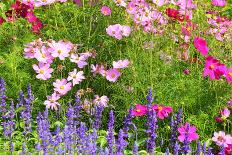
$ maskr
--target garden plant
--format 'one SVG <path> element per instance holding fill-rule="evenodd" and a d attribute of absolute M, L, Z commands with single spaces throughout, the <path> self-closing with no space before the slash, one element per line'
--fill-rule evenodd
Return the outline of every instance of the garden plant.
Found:
<path fill-rule="evenodd" d="M 0 5 L 0 155 L 147 155 L 232 155 L 232 50 L 232 0 L 1 0 Z"/>

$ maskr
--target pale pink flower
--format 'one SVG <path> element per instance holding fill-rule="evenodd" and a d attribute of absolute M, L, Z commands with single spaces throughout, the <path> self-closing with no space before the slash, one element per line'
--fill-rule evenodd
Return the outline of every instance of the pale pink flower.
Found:
<path fill-rule="evenodd" d="M 162 6 L 168 3 L 169 0 L 153 0 L 153 4 L 154 3 L 158 6 Z"/>
<path fill-rule="evenodd" d="M 69 75 L 67 79 L 68 81 L 72 81 L 73 85 L 73 86 L 80 83 L 81 82 L 85 79 L 84 74 L 84 72 L 82 71 L 77 72 L 77 69 L 74 69 L 74 71 L 69 73 Z"/>
<path fill-rule="evenodd" d="M 218 132 L 214 132 L 214 137 L 212 139 L 218 146 L 222 146 L 223 145 L 225 147 L 229 146 L 228 145 L 228 144 L 232 144 L 231 137 L 230 135 L 226 135 L 224 131 L 220 131 Z"/>
<path fill-rule="evenodd" d="M 104 65 L 98 65 L 100 64 L 93 65 L 92 63 L 91 67 L 91 71 L 95 77 L 96 74 L 102 74 L 100 75 L 104 76 L 106 75 L 106 71 Z"/>
<path fill-rule="evenodd" d="M 111 13 L 111 9 L 107 6 L 103 6 L 101 9 L 101 13 L 106 16 L 109 16 Z"/>
<path fill-rule="evenodd" d="M 57 0 L 36 0 L 35 2 L 35 6 L 38 7 L 51 4 L 55 2 Z"/>
<path fill-rule="evenodd" d="M 123 69 L 128 67 L 130 63 L 128 59 L 123 60 L 113 61 L 113 68 L 119 69 Z"/>
<path fill-rule="evenodd" d="M 33 67 L 33 69 L 39 74 L 35 77 L 42 80 L 46 80 L 50 78 L 51 78 L 51 73 L 54 71 L 52 70 L 54 69 L 50 68 L 50 64 L 39 63 L 39 65 L 34 64 Z"/>
<path fill-rule="evenodd" d="M 106 96 L 105 95 L 100 97 L 97 95 L 95 95 L 94 98 L 93 103 L 98 106 L 107 107 L 108 101 L 109 103 L 109 98 Z"/>
<path fill-rule="evenodd" d="M 58 79 L 54 82 L 53 83 L 54 88 L 55 86 L 54 90 L 61 95 L 65 95 L 67 92 L 71 90 L 72 83 L 66 81 L 68 80 L 65 79 L 58 80 L 60 79 Z"/>
<path fill-rule="evenodd" d="M 111 82 L 116 82 L 117 80 L 121 75 L 121 73 L 117 70 L 119 69 L 112 68 L 114 69 L 110 69 L 106 71 L 106 79 Z"/>
<path fill-rule="evenodd" d="M 134 2 L 129 2 L 127 6 L 127 10 L 126 8 L 127 12 L 127 13 L 131 14 L 135 14 L 137 9 L 137 8 Z"/>
<path fill-rule="evenodd" d="M 118 7 L 119 6 L 126 7 L 127 4 L 126 3 L 124 0 L 114 0 L 114 1 Z"/>
<path fill-rule="evenodd" d="M 196 5 L 193 4 L 193 0 L 177 0 L 179 1 L 175 4 L 179 6 L 181 10 L 194 9 L 196 8 Z"/>
<path fill-rule="evenodd" d="M 51 56 L 51 48 L 46 48 L 48 47 L 43 46 L 40 51 L 37 51 L 34 56 L 39 62 L 47 63 L 51 64 L 54 58 Z"/>
<path fill-rule="evenodd" d="M 50 52 L 52 53 L 51 54 L 54 58 L 59 57 L 60 60 L 64 60 L 65 58 L 69 56 L 69 53 L 71 49 L 70 45 L 62 41 L 57 42 L 53 41 L 54 42 L 47 44 L 54 50 Z"/>
<path fill-rule="evenodd" d="M 72 54 L 70 58 L 70 61 L 76 63 L 79 68 L 84 68 L 88 63 L 86 61 L 86 56 L 84 55 L 80 56 L 77 54 Z"/>
<path fill-rule="evenodd" d="M 24 49 L 24 57 L 28 59 L 36 58 L 35 57 L 35 53 L 40 52 L 38 48 L 28 47 Z"/>
<path fill-rule="evenodd" d="M 212 0 L 212 5 L 217 6 L 224 7 L 226 4 L 226 0 Z"/>
<path fill-rule="evenodd" d="M 54 92 L 51 96 L 47 96 L 47 100 L 43 103 L 46 105 L 46 108 L 54 110 L 58 110 L 58 107 L 56 107 L 61 105 L 56 101 L 60 99 L 60 96 L 55 93 Z"/>
<path fill-rule="evenodd" d="M 122 35 L 127 37 L 128 36 L 129 36 L 131 32 L 131 28 L 128 26 L 122 26 L 121 29 Z"/>
<path fill-rule="evenodd" d="M 119 40 L 123 39 L 122 38 L 121 26 L 122 27 L 120 24 L 114 24 L 116 25 L 111 25 L 107 28 L 106 29 L 107 34 L 110 36 L 114 37 Z"/>
<path fill-rule="evenodd" d="M 221 117 L 223 120 L 227 119 L 230 115 L 230 110 L 228 108 L 224 108 L 224 109 L 220 111 Z"/>

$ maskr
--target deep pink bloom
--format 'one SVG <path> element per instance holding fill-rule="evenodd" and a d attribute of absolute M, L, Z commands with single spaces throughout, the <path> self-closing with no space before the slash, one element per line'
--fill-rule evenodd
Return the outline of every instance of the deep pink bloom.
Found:
<path fill-rule="evenodd" d="M 32 23 L 32 32 L 36 33 L 40 33 L 41 28 L 42 30 L 43 24 L 38 18 L 37 21 Z"/>
<path fill-rule="evenodd" d="M 111 9 L 107 6 L 103 6 L 101 9 L 101 13 L 106 16 L 109 16 L 111 13 Z"/>
<path fill-rule="evenodd" d="M 200 52 L 202 52 L 200 53 L 204 56 L 207 56 L 209 51 L 208 46 L 207 48 L 207 43 L 203 38 L 197 37 L 194 39 L 194 45 L 196 49 Z"/>
<path fill-rule="evenodd" d="M 27 22 L 32 23 L 37 22 L 38 18 L 35 16 L 34 12 L 28 12 L 27 11 L 26 16 L 25 18 L 29 21 Z"/>
<path fill-rule="evenodd" d="M 67 82 L 67 80 L 66 79 L 62 79 L 60 80 L 58 79 L 54 82 L 53 83 L 54 88 L 55 86 L 54 90 L 61 95 L 65 95 L 67 92 L 71 90 L 72 83 L 71 82 Z"/>
<path fill-rule="evenodd" d="M 222 118 L 217 116 L 216 118 L 215 116 L 215 120 L 218 124 L 219 123 L 223 122 Z"/>
<path fill-rule="evenodd" d="M 121 74 L 118 69 L 112 68 L 114 69 L 110 69 L 106 71 L 106 79 L 111 82 L 116 82 L 117 80 L 121 75 Z"/>
<path fill-rule="evenodd" d="M 155 110 L 157 113 L 157 117 L 161 119 L 165 119 L 164 118 L 168 117 L 168 115 L 172 112 L 172 108 L 167 106 L 159 105 L 156 104 L 152 106 L 153 110 Z"/>
<path fill-rule="evenodd" d="M 187 137 L 187 141 L 191 142 L 198 139 L 199 137 L 197 133 L 196 132 L 196 127 L 194 126 L 190 126 L 190 125 L 187 121 L 187 123 L 179 128 L 178 127 L 178 131 L 180 135 L 179 137 L 178 135 L 178 139 L 180 142 L 184 142 Z"/>
<path fill-rule="evenodd" d="M 5 22 L 4 18 L 0 17 L 0 25 L 1 25 Z"/>
<path fill-rule="evenodd" d="M 205 62 L 205 66 L 203 75 L 204 77 L 209 76 L 210 78 L 210 80 L 218 79 L 216 80 L 220 79 L 220 76 L 224 75 L 226 70 L 226 68 L 224 64 L 220 64 L 218 60 L 211 56 L 210 56 L 206 58 Z"/>
<path fill-rule="evenodd" d="M 219 6 L 224 7 L 226 4 L 226 0 L 212 0 L 212 5 L 217 6 Z"/>
<path fill-rule="evenodd" d="M 33 69 L 39 74 L 35 77 L 42 80 L 46 80 L 50 78 L 51 78 L 51 73 L 54 71 L 52 70 L 54 69 L 50 68 L 50 64 L 39 63 L 39 65 L 34 64 L 33 67 Z"/>
<path fill-rule="evenodd" d="M 227 70 L 225 75 L 228 82 L 232 82 L 232 68 L 231 68 L 227 69 Z"/>
<path fill-rule="evenodd" d="M 183 71 L 185 75 L 189 75 L 190 74 L 190 70 L 188 69 L 186 69 Z"/>
<path fill-rule="evenodd" d="M 143 116 L 147 114 L 147 106 L 145 105 L 138 104 L 134 107 L 136 108 L 132 110 L 132 115 L 135 116 Z"/>

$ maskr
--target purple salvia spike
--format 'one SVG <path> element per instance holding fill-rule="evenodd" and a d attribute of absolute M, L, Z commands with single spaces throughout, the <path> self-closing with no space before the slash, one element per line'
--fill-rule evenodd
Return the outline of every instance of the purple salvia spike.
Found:
<path fill-rule="evenodd" d="M 123 153 L 125 148 L 128 144 L 124 139 L 124 133 L 122 129 L 121 128 L 118 135 L 118 139 L 116 143 L 117 153 L 115 154 L 119 155 L 123 155 L 125 153 Z"/>
<path fill-rule="evenodd" d="M 165 155 L 169 155 L 170 153 L 169 152 L 169 148 L 167 147 L 165 154 Z"/>
<path fill-rule="evenodd" d="M 206 142 L 204 142 L 202 148 L 202 153 L 205 155 L 207 152 L 206 146 Z"/>
<path fill-rule="evenodd" d="M 133 151 L 133 155 L 139 155 L 138 150 L 138 145 L 136 141 L 134 143 Z"/>
<path fill-rule="evenodd" d="M 100 106 L 95 106 L 94 110 L 95 108 L 94 112 L 95 120 L 93 124 L 93 128 L 98 129 L 101 127 L 102 111 L 103 113 L 104 107 Z"/>
<path fill-rule="evenodd" d="M 201 144 L 199 140 L 197 144 L 197 148 L 195 154 L 196 155 L 200 155 L 201 153 Z"/>
<path fill-rule="evenodd" d="M 219 155 L 226 155 L 225 152 L 225 148 L 223 144 L 220 149 Z"/>
<path fill-rule="evenodd" d="M 112 109 L 109 114 L 108 130 L 107 141 L 108 143 L 109 155 L 114 155 L 114 145 L 115 141 L 114 134 L 114 114 Z"/>
<path fill-rule="evenodd" d="M 174 155 L 178 155 L 179 153 L 179 148 L 180 150 L 178 142 L 176 142 L 174 147 L 173 154 Z"/>
<path fill-rule="evenodd" d="M 185 155 L 189 153 L 190 152 L 191 152 L 190 144 L 188 130 L 189 132 L 190 125 L 188 122 L 187 125 L 186 129 L 185 138 L 183 144 L 182 150 Z"/>
<path fill-rule="evenodd" d="M 213 155 L 212 150 L 211 152 L 211 147 L 208 147 L 208 149 L 207 153 L 203 154 L 206 155 Z"/>
<path fill-rule="evenodd" d="M 130 106 L 129 111 L 127 115 L 124 119 L 124 124 L 123 129 L 125 138 L 128 138 L 128 135 L 129 127 L 132 123 L 132 117 L 133 119 L 132 112 L 133 108 L 134 107 Z"/>

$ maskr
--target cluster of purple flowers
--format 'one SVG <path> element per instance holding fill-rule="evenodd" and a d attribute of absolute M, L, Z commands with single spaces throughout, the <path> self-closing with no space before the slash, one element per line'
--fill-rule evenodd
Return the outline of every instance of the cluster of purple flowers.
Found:
<path fill-rule="evenodd" d="M 106 133 L 103 137 L 107 142 L 105 145 L 98 142 L 102 137 L 100 133 L 102 116 L 105 108 L 101 106 L 96 106 L 94 111 L 94 121 L 87 122 L 83 122 L 80 114 L 83 109 L 80 104 L 80 99 L 77 95 L 74 106 L 70 102 L 66 112 L 66 122 L 62 125 L 55 126 L 49 122 L 49 112 L 47 108 L 43 113 L 39 112 L 36 119 L 38 139 L 33 150 L 35 152 L 45 154 L 74 154 L 77 152 L 81 154 L 87 154 L 94 155 L 98 154 L 111 155 L 123 155 L 125 150 L 131 150 L 135 155 L 139 154 L 139 149 L 145 148 L 145 144 L 138 145 L 137 140 L 137 129 L 133 122 L 133 117 L 132 113 L 133 107 L 131 106 L 127 115 L 125 116 L 123 126 L 116 134 L 114 111 L 110 110 L 109 114 L 108 129 Z M 12 100 L 8 111 L 5 92 L 5 83 L 3 79 L 0 79 L 0 98 L 2 122 L 1 124 L 4 128 L 4 136 L 6 140 L 10 142 L 8 147 L 10 152 L 13 153 L 14 147 L 14 142 L 13 144 L 14 136 L 11 134 L 18 128 L 15 128 L 15 109 L 22 108 L 21 115 L 25 125 L 25 130 L 23 133 L 25 139 L 22 143 L 22 150 L 21 154 L 25 154 L 29 153 L 29 149 L 26 149 L 28 144 L 28 134 L 33 132 L 32 123 L 33 122 L 31 105 L 34 99 L 30 85 L 28 89 L 26 97 L 23 92 L 19 93 L 18 103 L 15 108 L 14 102 Z M 192 126 L 187 122 L 184 126 L 182 123 L 182 109 L 177 114 L 172 117 L 171 124 L 171 133 L 170 144 L 165 144 L 165 140 L 161 139 L 161 147 L 168 146 L 167 148 L 162 148 L 162 150 L 166 150 L 165 155 L 172 153 L 176 155 L 180 153 L 187 154 L 191 152 L 197 154 L 212 154 L 210 147 L 207 152 L 205 144 L 202 146 L 200 142 L 198 142 L 197 149 L 193 151 L 190 147 L 190 143 L 198 138 L 196 131 L 196 127 Z M 147 132 L 146 150 L 151 155 L 155 154 L 158 135 L 157 131 L 158 129 L 158 125 L 157 112 L 151 108 L 153 100 L 152 92 L 150 89 L 147 98 L 148 102 L 147 106 L 148 110 L 147 122 L 146 123 L 147 127 L 146 134 Z M 133 130 L 133 135 L 128 133 Z M 223 146 L 222 151 L 226 149 Z"/>

